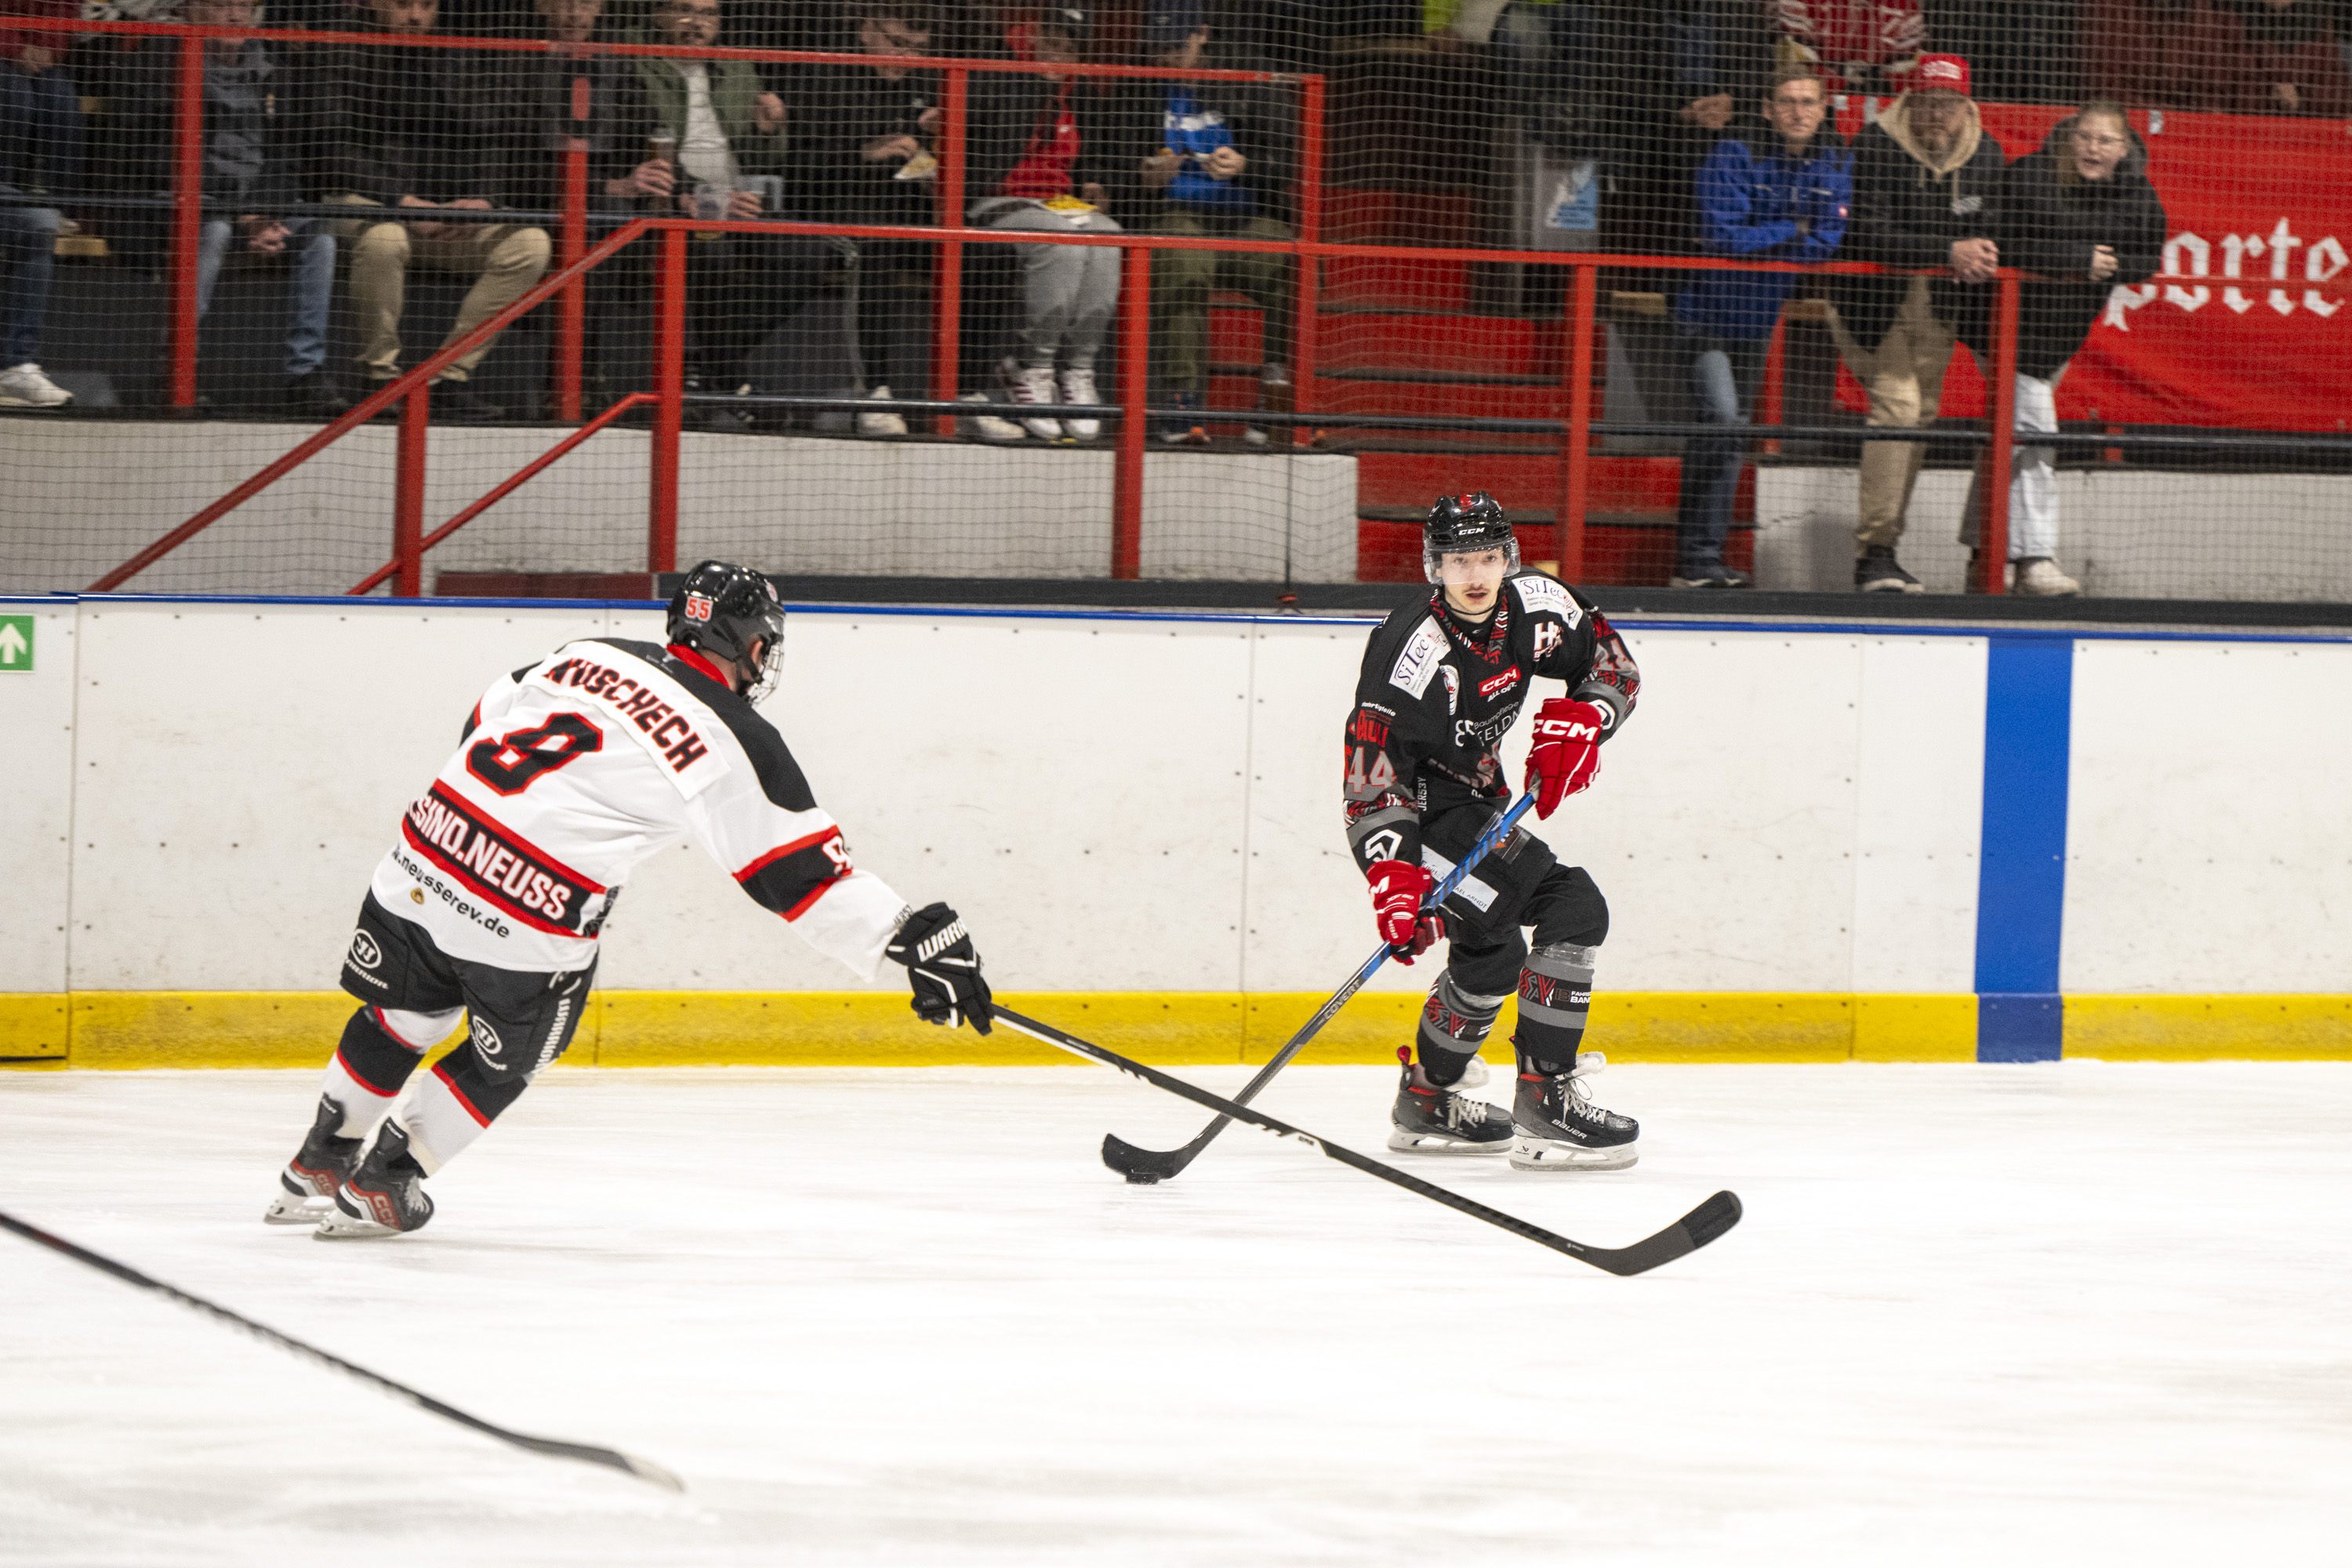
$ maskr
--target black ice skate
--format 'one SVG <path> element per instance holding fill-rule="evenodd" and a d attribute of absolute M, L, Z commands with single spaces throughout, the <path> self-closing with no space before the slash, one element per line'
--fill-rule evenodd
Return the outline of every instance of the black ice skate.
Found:
<path fill-rule="evenodd" d="M 1438 1154 L 1492 1154 L 1507 1152 L 1513 1141 L 1513 1127 L 1503 1109 L 1454 1092 L 1486 1080 L 1481 1063 L 1474 1057 L 1463 1079 L 1449 1088 L 1440 1088 L 1430 1082 L 1422 1065 L 1412 1060 L 1410 1047 L 1399 1047 L 1399 1058 L 1404 1065 L 1399 1091 L 1392 1111 L 1392 1130 L 1387 1142 L 1391 1151 Z"/>
<path fill-rule="evenodd" d="M 277 1225 L 312 1225 L 319 1221 L 332 1203 L 333 1196 L 357 1163 L 362 1140 L 337 1135 L 344 1113 L 331 1100 L 322 1094 L 313 1125 L 299 1151 L 281 1173 L 278 1193 L 274 1195 L 263 1216 L 266 1223 Z"/>
<path fill-rule="evenodd" d="M 1638 1122 L 1594 1105 L 1585 1079 L 1599 1073 L 1606 1063 L 1600 1052 L 1580 1052 L 1570 1072 L 1549 1076 L 1521 1070 L 1513 1114 L 1517 1135 L 1509 1155 L 1513 1169 L 1534 1171 L 1602 1171 L 1624 1169 L 1637 1163 Z"/>
<path fill-rule="evenodd" d="M 385 1121 L 364 1157 L 336 1194 L 333 1205 L 320 1218 L 314 1235 L 324 1239 L 353 1239 L 386 1237 L 420 1229 L 434 1215 L 434 1203 L 423 1189 L 424 1170 L 410 1152 L 409 1136 L 395 1120 Z"/>

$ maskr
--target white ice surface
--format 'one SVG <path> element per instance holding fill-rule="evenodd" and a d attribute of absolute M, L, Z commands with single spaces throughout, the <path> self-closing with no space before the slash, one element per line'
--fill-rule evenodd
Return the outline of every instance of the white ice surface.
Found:
<path fill-rule="evenodd" d="M 1642 1164 L 1618 1175 L 1555 1176 L 1423 1159 L 1414 1169 L 1582 1241 L 1625 1244 L 1725 1185 L 1747 1201 L 1747 1221 L 1716 1246 L 1634 1280 L 1612 1278 L 1244 1128 L 1173 1184 L 1127 1188 L 1095 1161 L 1103 1131 L 1171 1147 L 1200 1123 L 1192 1108 L 1097 1069 L 554 1073 L 433 1184 L 441 1214 L 416 1237 L 339 1246 L 257 1223 L 276 1170 L 308 1121 L 311 1073 L 0 1074 L 0 1206 L 504 1424 L 643 1453 L 687 1478 L 682 1500 L 604 1471 L 513 1452 L 0 1233 L 0 1563 L 49 1564 L 1333 1563 L 2319 1563 L 2348 1561 L 2352 1487 L 2352 1064 L 2038 1067 L 1612 1067 L 1601 1099 L 1644 1120 Z M 1378 1068 L 1296 1068 L 1268 1095 L 1276 1114 L 1378 1153 L 1391 1077 Z"/>

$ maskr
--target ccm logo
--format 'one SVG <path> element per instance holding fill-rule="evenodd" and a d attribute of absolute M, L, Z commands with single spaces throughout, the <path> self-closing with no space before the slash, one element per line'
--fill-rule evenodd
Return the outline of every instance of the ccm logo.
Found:
<path fill-rule="evenodd" d="M 1511 689 L 1519 679 L 1522 671 L 1515 666 L 1479 684 L 1478 690 L 1482 697 L 1492 698 Z"/>

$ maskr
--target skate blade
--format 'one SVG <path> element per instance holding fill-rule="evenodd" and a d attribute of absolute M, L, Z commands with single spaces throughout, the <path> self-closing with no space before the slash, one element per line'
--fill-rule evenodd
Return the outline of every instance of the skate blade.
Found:
<path fill-rule="evenodd" d="M 1392 1152 L 1438 1155 L 1494 1155 L 1507 1152 L 1513 1147 L 1510 1140 L 1477 1142 L 1446 1137 L 1443 1135 L 1393 1129 L 1389 1137 L 1386 1147 Z"/>
<path fill-rule="evenodd" d="M 313 1226 L 320 1222 L 332 1205 L 281 1193 L 271 1200 L 262 1217 L 265 1224 L 278 1226 Z"/>
<path fill-rule="evenodd" d="M 350 1215 L 339 1208 L 331 1207 L 317 1222 L 313 1234 L 315 1238 L 328 1240 L 359 1240 L 394 1237 L 405 1233 L 379 1224 L 373 1219 Z"/>
<path fill-rule="evenodd" d="M 1509 1163 L 1514 1170 L 1552 1172 L 1597 1172 L 1627 1169 L 1638 1163 L 1637 1144 L 1631 1143 L 1602 1149 L 1592 1149 L 1520 1135 L 1512 1142 Z"/>

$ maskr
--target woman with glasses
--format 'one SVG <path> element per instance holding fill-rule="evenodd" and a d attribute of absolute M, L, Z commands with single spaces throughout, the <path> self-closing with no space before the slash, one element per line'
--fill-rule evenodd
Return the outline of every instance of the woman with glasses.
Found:
<path fill-rule="evenodd" d="M 2096 100 L 2055 128 L 2038 152 L 2010 165 L 2002 189 L 2001 260 L 2035 275 L 2021 284 L 2015 426 L 2021 432 L 2057 430 L 2054 392 L 2070 359 L 2079 351 L 2116 286 L 2139 283 L 2158 271 L 2168 225 L 2163 206 L 2146 172 L 2147 152 L 2126 122 L 2125 110 L 2111 100 Z M 2014 448 L 2009 510 L 2009 555 L 2013 592 L 2036 596 L 2074 596 L 2081 586 L 2057 565 L 2057 491 L 2053 447 L 2020 445 Z M 1985 476 L 1981 463 L 1965 510 L 1960 541 L 1976 549 Z M 1977 348 L 1982 363 L 1990 363 L 1990 335 Z"/>

